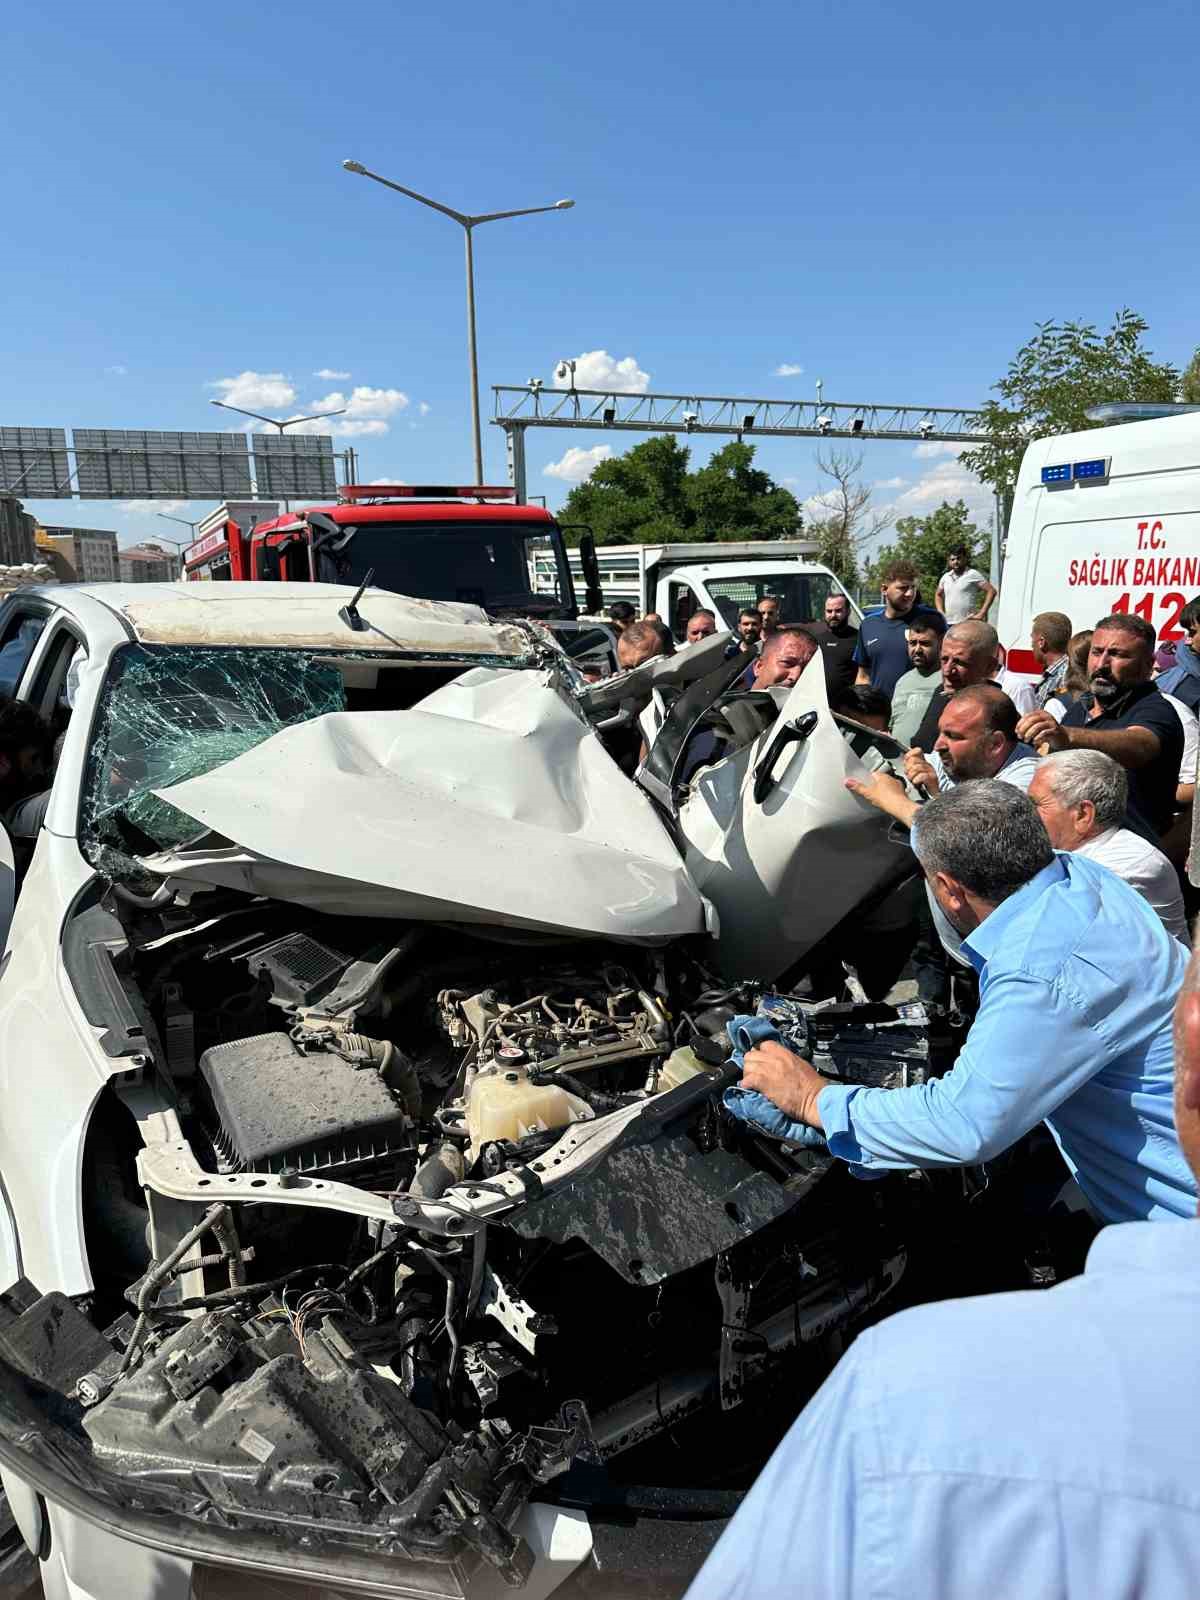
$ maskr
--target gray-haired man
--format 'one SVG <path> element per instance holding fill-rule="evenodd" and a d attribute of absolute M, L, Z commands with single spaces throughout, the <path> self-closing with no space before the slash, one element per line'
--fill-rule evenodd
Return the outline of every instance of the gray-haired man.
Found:
<path fill-rule="evenodd" d="M 1158 848 L 1124 826 L 1129 785 L 1124 769 L 1102 751 L 1079 749 L 1060 752 L 1047 757 L 1037 766 L 1027 792 L 1036 805 L 1053 847 L 1096 860 L 1115 873 L 1140 894 L 1158 914 L 1168 932 L 1186 942 L 1188 937 L 1183 900 L 1174 866 Z"/>

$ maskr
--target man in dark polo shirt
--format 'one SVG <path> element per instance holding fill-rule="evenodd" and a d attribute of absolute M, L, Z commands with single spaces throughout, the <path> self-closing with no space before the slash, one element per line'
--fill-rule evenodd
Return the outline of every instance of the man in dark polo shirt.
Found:
<path fill-rule="evenodd" d="M 940 612 L 917 602 L 917 572 L 912 563 L 904 560 L 892 560 L 881 573 L 882 605 L 867 612 L 861 624 L 853 658 L 858 669 L 856 682 L 878 689 L 891 699 L 898 679 L 909 669 L 906 634 L 909 623 L 919 618 L 926 620 L 942 635 L 947 623 Z"/>
<path fill-rule="evenodd" d="M 1161 837 L 1172 821 L 1184 735 L 1178 716 L 1151 680 L 1156 644 L 1155 629 L 1134 614 L 1112 614 L 1096 624 L 1088 657 L 1089 692 L 1070 706 L 1060 726 L 1044 709 L 1026 715 L 1018 726 L 1018 736 L 1043 754 L 1069 748 L 1097 749 L 1110 756 L 1129 772 L 1129 810 Z"/>
<path fill-rule="evenodd" d="M 831 701 L 854 685 L 857 671 L 854 655 L 858 640 L 858 628 L 850 620 L 850 601 L 840 592 L 830 594 L 824 602 L 824 622 L 811 624 L 808 629 L 816 639 L 820 648 L 826 676 L 827 691 Z"/>

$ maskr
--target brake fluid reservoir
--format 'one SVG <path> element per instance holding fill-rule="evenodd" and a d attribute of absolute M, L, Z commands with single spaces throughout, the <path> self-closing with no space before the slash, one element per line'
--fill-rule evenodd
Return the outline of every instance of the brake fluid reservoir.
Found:
<path fill-rule="evenodd" d="M 528 1070 L 521 1066 L 480 1072 L 473 1081 L 468 1095 L 465 1117 L 473 1154 L 477 1156 L 483 1145 L 496 1140 L 518 1141 L 532 1134 L 558 1129 L 593 1116 L 592 1108 L 581 1098 L 554 1084 L 537 1085 L 530 1082 Z"/>

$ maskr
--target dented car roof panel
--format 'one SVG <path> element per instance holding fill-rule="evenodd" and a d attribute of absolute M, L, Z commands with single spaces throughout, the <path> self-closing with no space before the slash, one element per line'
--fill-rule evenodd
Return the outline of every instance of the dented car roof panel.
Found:
<path fill-rule="evenodd" d="M 358 648 L 375 652 L 523 658 L 532 654 L 530 637 L 522 628 L 491 622 L 478 606 L 406 597 L 372 587 L 361 596 L 358 607 L 366 630 L 353 630 L 338 615 L 357 592 L 352 586 L 312 583 L 219 584 L 106 585 L 101 597 L 123 617 L 142 643 L 305 647 L 319 650 Z"/>
<path fill-rule="evenodd" d="M 471 671 L 407 711 L 329 714 L 285 729 L 221 767 L 155 793 L 238 848 L 177 848 L 142 859 L 157 876 L 240 888 L 333 913 L 486 923 L 650 943 L 705 930 L 706 908 L 654 808 L 615 766 L 597 738 L 545 673 Z"/>

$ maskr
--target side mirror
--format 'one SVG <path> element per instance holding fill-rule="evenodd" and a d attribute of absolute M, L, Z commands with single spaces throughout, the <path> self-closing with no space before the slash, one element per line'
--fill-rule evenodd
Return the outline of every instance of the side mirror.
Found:
<path fill-rule="evenodd" d="M 589 615 L 599 615 L 603 607 L 603 597 L 594 535 L 590 530 L 583 533 L 579 542 L 580 562 L 585 581 L 585 602 L 586 610 Z"/>

